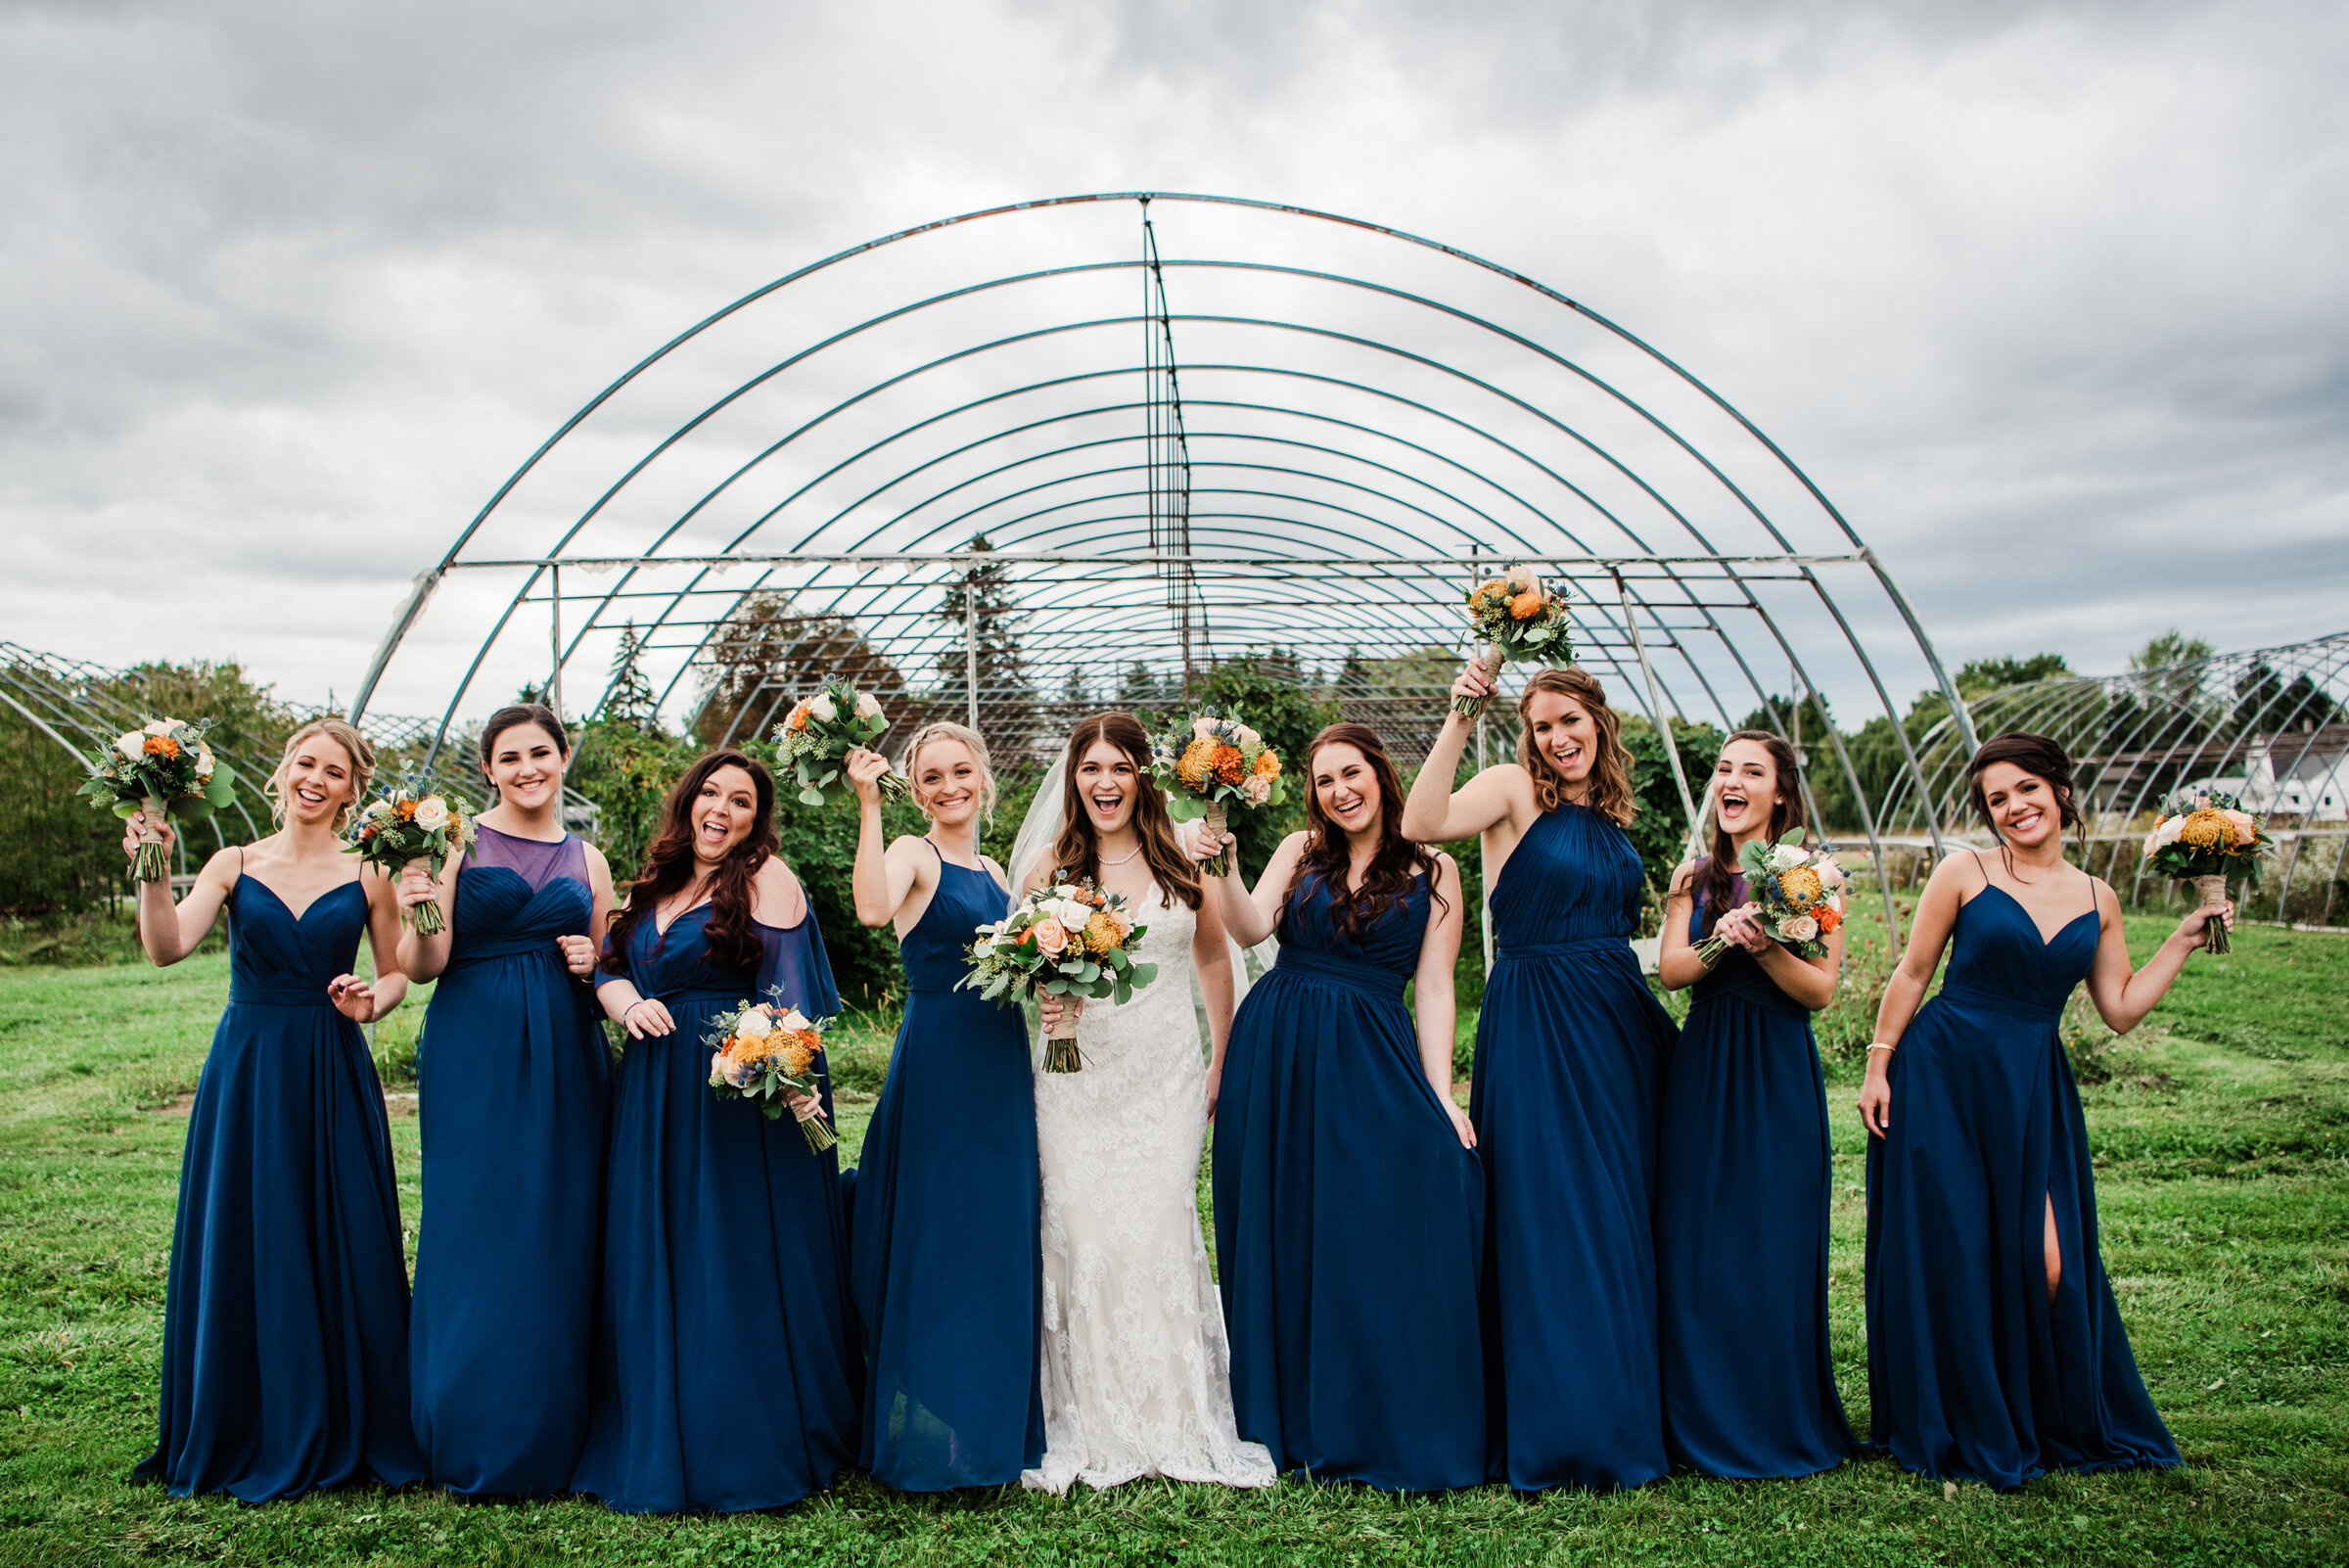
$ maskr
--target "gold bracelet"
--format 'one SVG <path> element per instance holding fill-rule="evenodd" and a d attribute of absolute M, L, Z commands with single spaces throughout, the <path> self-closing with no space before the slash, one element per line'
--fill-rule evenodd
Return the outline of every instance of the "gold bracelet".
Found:
<path fill-rule="evenodd" d="M 1899 1048 L 1894 1044 L 1883 1042 L 1872 1042 L 1865 1049 L 1870 1052 L 1880 1050 L 1890 1052 Z"/>

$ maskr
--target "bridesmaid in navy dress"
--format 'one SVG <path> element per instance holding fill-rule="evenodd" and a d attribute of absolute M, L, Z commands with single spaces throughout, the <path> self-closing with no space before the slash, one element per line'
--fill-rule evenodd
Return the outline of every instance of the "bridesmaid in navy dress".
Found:
<path fill-rule="evenodd" d="M 166 1296 L 158 1448 L 133 1473 L 182 1496 L 222 1492 L 253 1504 L 356 1481 L 401 1486 L 427 1473 L 408 1422 L 408 1283 L 382 1088 L 359 1027 L 396 1007 L 408 984 L 394 963 L 398 917 L 392 884 L 346 855 L 340 835 L 368 786 L 373 751 L 349 724 L 328 717 L 298 729 L 269 784 L 283 828 L 249 847 L 216 853 L 175 908 L 167 880 L 139 886 L 139 931 L 145 953 L 161 967 L 190 954 L 225 907 L 230 917 L 231 993 L 202 1073 L 190 1119 Z M 370 939 L 377 976 L 372 984 L 351 974 L 361 934 Z M 124 846 L 134 851 L 143 816 L 132 817 Z"/>
<path fill-rule="evenodd" d="M 2064 860 L 2062 831 L 2079 821 L 2069 760 L 2054 740 L 2016 732 L 1986 743 L 1970 761 L 1972 803 L 2001 843 L 1997 853 L 1952 854 L 1932 874 L 1881 1006 L 1859 1109 L 1869 1131 L 1866 1295 L 1872 1437 L 1906 1468 L 1929 1477 L 1967 1477 L 2006 1490 L 2049 1472 L 2178 1465 L 2180 1457 L 2141 1380 L 2100 1257 L 2092 1163 L 2078 1092 L 2057 1030 L 2062 1006 L 2081 981 L 2106 1024 L 2124 1034 L 2165 995 L 2213 918 L 2232 920 L 2232 906 L 2191 910 L 2141 971 L 2132 972 L 2118 899 L 2106 884 Z M 1952 956 L 1940 993 L 1918 1006 L 1946 945 Z"/>
<path fill-rule="evenodd" d="M 838 996 L 806 892 L 782 860 L 772 820 L 774 790 L 766 768 L 742 753 L 719 750 L 697 761 L 668 795 L 661 828 L 607 944 L 597 996 L 628 1036 L 614 1086 L 602 1282 L 587 1439 L 572 1486 L 623 1512 L 735 1511 L 782 1506 L 826 1487 L 858 1451 L 857 1376 L 836 1151 L 811 1152 L 799 1129 L 710 1088 L 707 1033 L 716 1016 L 754 1000 L 775 1000 L 818 1019 L 838 1012 Z M 803 1116 L 829 1110 L 829 1088 L 795 1107 Z"/>
<path fill-rule="evenodd" d="M 852 886 L 858 917 L 869 926 L 895 923 L 907 975 L 908 997 L 886 1082 L 867 1131 L 857 1180 L 852 1281 L 868 1354 L 863 1464 L 880 1483 L 914 1493 L 1013 1484 L 1042 1460 L 1044 1425 L 1038 1363 L 1042 1318 L 1039 1167 L 1029 1041 L 1023 1015 L 957 987 L 978 924 L 1002 918 L 1012 901 L 999 867 L 978 852 L 978 825 L 991 807 L 993 788 L 984 740 L 960 724 L 934 723 L 917 732 L 905 754 L 914 799 L 933 822 L 930 834 L 885 845 L 878 785 L 888 761 L 869 750 L 847 760 L 862 812 Z"/>
<path fill-rule="evenodd" d="M 1647 987 L 1630 947 L 1643 890 L 1642 862 L 1625 831 L 1635 809 L 1629 757 L 1598 679 L 1578 666 L 1535 672 L 1520 699 L 1519 761 L 1491 766 L 1455 793 L 1451 786 L 1471 725 L 1452 711 L 1413 784 L 1403 831 L 1418 843 L 1446 843 L 1481 833 L 1492 875 L 1488 900 L 1498 947 L 1478 1022 L 1471 1112 L 1488 1176 L 1484 1299 L 1491 1475 L 1524 1492 L 1564 1485 L 1602 1490 L 1639 1485 L 1665 1474 L 1652 1222 L 1659 1087 L 1676 1031 Z M 1471 661 L 1453 695 L 1484 698 L 1492 688 L 1481 661 Z"/>
<path fill-rule="evenodd" d="M 1663 1086 L 1655 1225 L 1666 1442 L 1672 1462 L 1708 1475 L 1743 1479 L 1802 1476 L 1832 1468 L 1849 1456 L 1853 1445 L 1835 1387 L 1828 1334 L 1827 1278 L 1830 1158 L 1823 1077 L 1808 1015 L 1831 1002 L 1844 949 L 1839 918 L 1823 935 L 1826 954 L 1808 960 L 1765 937 L 1736 865 L 1746 844 L 1772 844 L 1804 822 L 1796 759 L 1785 741 L 1764 730 L 1739 730 L 1727 738 L 1714 771 L 1712 854 L 1679 869 L 1666 904 L 1659 977 L 1668 988 L 1696 990 Z M 1713 934 L 1732 943 L 1708 970 L 1691 944 Z"/>
<path fill-rule="evenodd" d="M 1320 732 L 1304 758 L 1309 828 L 1282 841 L 1251 895 L 1233 867 L 1209 880 L 1233 939 L 1250 946 L 1278 930 L 1278 959 L 1239 1006 L 1213 1109 L 1214 1220 L 1240 1436 L 1268 1446 L 1280 1470 L 1413 1493 L 1480 1485 L 1486 1474 L 1485 1386 L 1478 1305 L 1485 1187 L 1472 1126 L 1452 1098 L 1453 973 L 1463 919 L 1459 875 L 1449 854 L 1424 851 L 1402 837 L 1403 786 L 1381 741 L 1366 725 L 1341 722 Z M 1228 841 L 1199 832 L 1192 853 L 1204 862 Z"/>
<path fill-rule="evenodd" d="M 401 903 L 439 902 L 447 927 L 429 937 L 406 929 L 399 949 L 401 968 L 417 983 L 438 979 L 427 1015 L 418 1059 L 423 1205 L 410 1339 L 414 1426 L 436 1480 L 460 1496 L 540 1496 L 567 1490 L 584 1439 L 600 1249 L 610 1064 L 588 982 L 614 896 L 604 856 L 564 828 L 560 814 L 569 737 L 552 711 L 531 703 L 499 710 L 484 729 L 480 760 L 497 803 L 479 817 L 477 843 L 435 883 L 420 860 L 399 876 Z"/>

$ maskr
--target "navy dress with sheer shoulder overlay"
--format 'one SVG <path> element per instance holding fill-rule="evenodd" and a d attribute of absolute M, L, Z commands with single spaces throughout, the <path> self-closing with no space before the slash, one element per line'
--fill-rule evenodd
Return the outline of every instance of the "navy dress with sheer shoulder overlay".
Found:
<path fill-rule="evenodd" d="M 1025 1016 L 956 986 L 966 972 L 977 926 L 1005 916 L 1011 896 L 991 873 L 941 859 L 939 884 L 929 906 L 900 943 L 909 992 L 885 1083 L 867 1131 L 856 1185 L 852 1280 L 868 1351 L 863 1464 L 879 1482 L 905 1492 L 1015 1484 L 1042 1459 L 1040 1179 L 1033 1073 Z"/>
<path fill-rule="evenodd" d="M 1240 1437 L 1267 1445 L 1281 1470 L 1414 1493 L 1479 1485 L 1486 1479 L 1485 1387 L 1478 1302 L 1485 1179 L 1421 1067 L 1414 1018 L 1403 1002 L 1431 914 L 1432 888 L 1423 872 L 1399 902 L 1377 913 L 1358 940 L 1336 928 L 1327 879 L 1306 876 L 1283 906 L 1277 962 L 1247 993 L 1234 1020 L 1221 1083 L 1213 1151 L 1214 1214 L 1222 1301 L 1232 1346 L 1232 1390 Z"/>
<path fill-rule="evenodd" d="M 1659 1088 L 1677 1031 L 1648 989 L 1629 944 L 1642 900 L 1642 862 L 1624 830 L 1587 807 L 1569 803 L 1537 817 L 1495 879 L 1490 904 L 1498 949 L 1479 1017 L 1471 1109 L 1488 1176 L 1484 1301 L 1491 1476 L 1524 1492 L 1565 1485 L 1600 1490 L 1641 1485 L 1664 1474 L 1652 1219 Z"/>
<path fill-rule="evenodd" d="M 133 1473 L 182 1496 L 224 1493 L 252 1504 L 358 1481 L 403 1486 L 427 1473 L 409 1424 L 408 1288 L 388 1123 L 379 1081 L 359 1027 L 328 1002 L 328 982 L 352 970 L 370 907 L 358 880 L 322 893 L 298 917 L 266 884 L 242 873 L 229 891 L 231 992 L 200 1078 L 189 1123 L 167 1285 L 158 1448 Z"/>
<path fill-rule="evenodd" d="M 593 906 L 584 842 L 573 834 L 553 843 L 513 837 L 483 826 L 456 878 L 449 959 L 428 1008 L 418 1055 L 422 1201 L 410 1340 L 415 1429 L 437 1482 L 463 1496 L 535 1496 L 567 1490 L 585 1437 L 602 1225 L 610 1063 L 590 990 L 569 973 L 556 938 L 590 935 Z"/>
<path fill-rule="evenodd" d="M 815 1018 L 838 1012 L 838 996 L 812 910 L 791 929 L 753 925 L 762 951 L 756 971 L 728 967 L 709 951 L 711 904 L 681 912 L 664 934 L 650 916 L 632 924 L 622 952 L 607 958 L 605 977 L 623 972 L 643 995 L 663 1001 L 677 1027 L 669 1034 L 628 1039 L 614 1085 L 601 1292 L 588 1435 L 572 1486 L 623 1512 L 742 1511 L 785 1505 L 827 1486 L 858 1451 L 857 1372 L 853 1323 L 845 1284 L 846 1239 L 836 1151 L 812 1152 L 789 1116 L 770 1121 L 751 1102 L 719 1094 L 708 1084 L 712 1047 L 703 1039 L 716 1016 L 752 1000 L 778 1000 Z"/>
<path fill-rule="evenodd" d="M 1918 1011 L 1889 1062 L 1889 1134 L 1869 1139 L 1865 1284 L 1872 1438 L 1906 1468 L 1930 1477 L 1968 1477 L 2007 1490 L 2048 1472 L 2178 1465 L 2181 1457 L 2144 1389 L 2100 1258 L 2092 1161 L 2078 1090 L 2057 1030 L 2062 1006 L 2091 968 L 2102 935 L 2094 901 L 2049 940 L 2017 899 L 1984 877 L 1982 889 L 1959 907 L 1944 985 Z M 2062 1276 L 2052 1308 L 2048 1300 L 2044 1236 L 2050 1202 L 2058 1234 Z"/>
<path fill-rule="evenodd" d="M 1803 1476 L 1840 1465 L 1854 1447 L 1833 1379 L 1827 1304 L 1830 1152 L 1823 1076 L 1807 1009 L 1784 993 L 1751 953 L 1731 945 L 1699 982 L 1663 1084 L 1654 1222 L 1666 1441 L 1672 1462 L 1713 1476 L 1746 1479 Z M 1703 888 L 1699 885 L 1689 929 L 1691 943 L 1704 936 Z M 1735 881 L 1732 906 L 1746 899 L 1743 877 Z"/>

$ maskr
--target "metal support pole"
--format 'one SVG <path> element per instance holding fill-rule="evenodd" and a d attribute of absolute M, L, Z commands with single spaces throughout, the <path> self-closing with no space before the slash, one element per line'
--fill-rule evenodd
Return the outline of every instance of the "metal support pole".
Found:
<path fill-rule="evenodd" d="M 968 725 L 975 732 L 980 732 L 978 637 L 976 616 L 977 584 L 977 571 L 975 567 L 965 579 L 965 663 Z"/>
<path fill-rule="evenodd" d="M 1671 730 L 1673 713 L 1666 708 L 1661 689 L 1645 652 L 1626 584 L 1620 573 L 1613 573 L 1621 600 L 1625 623 L 1649 693 L 1651 712 L 1656 715 L 1657 725 L 1688 822 L 1690 853 L 1702 853 L 1699 814 L 1678 752 L 1677 741 Z"/>
<path fill-rule="evenodd" d="M 549 567 L 550 594 L 551 672 L 548 693 L 548 706 L 560 721 L 564 716 L 562 689 L 563 649 L 560 611 L 560 565 Z"/>

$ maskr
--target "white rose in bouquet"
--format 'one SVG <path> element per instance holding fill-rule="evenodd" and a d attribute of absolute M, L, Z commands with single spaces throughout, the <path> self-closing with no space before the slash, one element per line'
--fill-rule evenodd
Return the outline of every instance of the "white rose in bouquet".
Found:
<path fill-rule="evenodd" d="M 811 1021 L 795 1008 L 787 1011 L 780 1021 L 780 1027 L 784 1032 L 794 1034 L 805 1033 L 813 1027 Z"/>
<path fill-rule="evenodd" d="M 1217 720 L 1211 715 L 1199 715 L 1192 720 L 1192 731 L 1194 738 L 1208 738 L 1213 732 Z"/>
<path fill-rule="evenodd" d="M 1251 807 L 1263 807 L 1268 800 L 1273 780 L 1260 775 L 1252 774 L 1243 780 L 1241 788 L 1244 798 Z"/>
<path fill-rule="evenodd" d="M 208 748 L 199 742 L 196 771 L 196 777 L 200 780 L 209 780 L 215 770 L 215 761 Z"/>
<path fill-rule="evenodd" d="M 1083 931 L 1093 911 L 1091 904 L 1073 899 L 1059 902 L 1049 913 L 1072 932 Z"/>
<path fill-rule="evenodd" d="M 835 721 L 838 716 L 838 708 L 828 693 L 820 693 L 809 701 L 807 706 L 810 716 L 817 721 L 829 723 Z"/>
<path fill-rule="evenodd" d="M 137 761 L 142 757 L 146 733 L 142 730 L 131 730 L 117 737 L 114 744 L 116 751 L 126 760 Z"/>
<path fill-rule="evenodd" d="M 1784 937 L 1797 942 L 1808 942 L 1819 936 L 1819 926 L 1816 918 L 1808 914 L 1802 914 L 1785 921 L 1778 928 Z"/>
<path fill-rule="evenodd" d="M 1078 888 L 1073 885 L 1064 884 L 1054 888 L 1052 892 L 1053 899 L 1065 900 L 1077 898 L 1079 892 Z"/>
<path fill-rule="evenodd" d="M 1772 851 L 1772 864 L 1774 869 L 1787 870 L 1803 864 L 1808 857 L 1798 845 L 1779 845 Z"/>
<path fill-rule="evenodd" d="M 773 1027 L 773 1022 L 766 1008 L 762 1005 L 752 1007 L 743 1013 L 736 1024 L 735 1033 L 739 1038 L 761 1038 L 768 1035 Z"/>
<path fill-rule="evenodd" d="M 1817 869 L 1823 887 L 1833 889 L 1844 885 L 1847 879 L 1846 871 L 1833 858 L 1821 861 Z"/>
<path fill-rule="evenodd" d="M 859 693 L 856 705 L 856 711 L 859 716 L 867 718 L 881 715 L 882 707 L 876 696 L 869 693 Z"/>
<path fill-rule="evenodd" d="M 144 727 L 144 733 L 148 735 L 160 736 L 167 734 L 178 725 L 178 720 L 168 717 L 148 722 Z"/>
<path fill-rule="evenodd" d="M 1252 728 L 1243 724 L 1234 724 L 1231 738 L 1243 748 L 1261 746 L 1262 742 L 1261 734 Z"/>
<path fill-rule="evenodd" d="M 447 826 L 450 818 L 450 810 L 445 802 L 438 796 L 428 796 L 418 804 L 413 819 L 419 827 L 429 832 L 439 830 Z"/>

